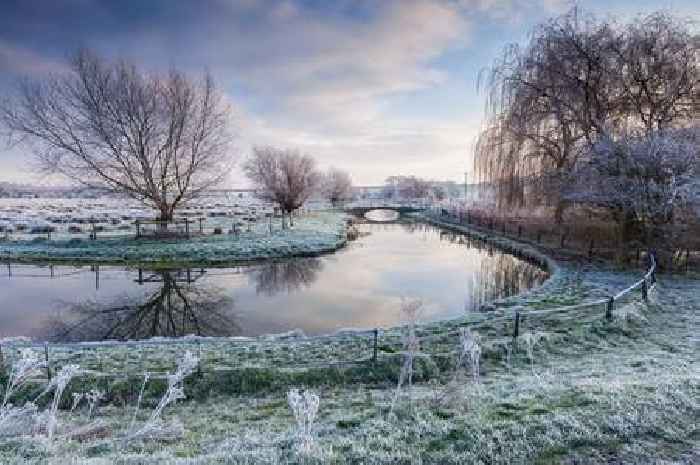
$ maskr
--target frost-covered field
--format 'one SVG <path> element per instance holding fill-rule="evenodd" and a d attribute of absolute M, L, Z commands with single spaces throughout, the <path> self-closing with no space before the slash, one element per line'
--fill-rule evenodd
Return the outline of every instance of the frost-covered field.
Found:
<path fill-rule="evenodd" d="M 563 314 L 540 323 L 526 316 L 517 346 L 508 345 L 509 327 L 499 321 L 500 310 L 518 305 L 523 312 L 599 298 L 629 281 L 636 273 L 620 273 L 599 266 L 564 263 L 549 285 L 528 294 L 498 302 L 492 315 L 472 315 L 473 338 L 424 337 L 443 334 L 468 322 L 461 320 L 417 327 L 416 333 L 422 341 L 417 349 L 412 388 L 407 382 L 396 395 L 407 343 L 405 329 L 392 329 L 381 335 L 378 361 L 371 363 L 371 336 L 349 334 L 341 338 L 307 338 L 292 334 L 285 337 L 242 340 L 224 339 L 51 347 L 52 370 L 74 364 L 90 371 L 68 385 L 55 415 L 53 439 L 47 439 L 46 420 L 51 418 L 51 391 L 37 406 L 44 413 L 21 434 L 7 435 L 0 440 L 0 463 L 188 464 L 229 463 L 445 463 L 450 464 L 579 463 L 698 463 L 697 425 L 699 384 L 697 340 L 700 295 L 696 278 L 662 276 L 647 305 L 637 300 L 615 308 L 615 320 L 607 323 L 600 312 L 573 318 Z M 170 391 L 162 373 L 173 373 L 187 349 L 201 360 L 183 384 L 185 400 L 162 403 Z M 14 398 L 17 404 L 44 390 L 41 367 L 29 388 Z M 476 353 L 469 340 L 478 342 L 478 372 L 454 354 Z M 82 398 L 72 411 L 74 396 L 93 392 L 104 393 L 95 406 Z M 316 414 L 314 399 L 298 393 L 288 398 L 288 389 L 305 388 L 320 398 Z M 342 359 L 368 361 L 345 367 L 329 366 L 328 361 Z M 140 435 L 158 411 L 149 436 Z M 20 347 L 4 343 L 5 354 Z"/>
<path fill-rule="evenodd" d="M 85 261 L 97 261 L 105 263 L 155 263 L 178 264 L 182 263 L 215 264 L 259 259 L 309 255 L 335 250 L 346 241 L 345 229 L 346 221 L 344 214 L 310 212 L 296 219 L 294 228 L 282 230 L 278 219 L 271 223 L 267 220 L 252 222 L 233 233 L 231 224 L 226 229 L 225 224 L 231 218 L 221 217 L 217 219 L 222 226 L 221 234 L 197 235 L 188 240 L 174 240 L 170 241 L 142 239 L 134 241 L 133 237 L 115 236 L 103 238 L 99 235 L 96 240 L 77 238 L 68 239 L 60 236 L 49 241 L 43 236 L 33 238 L 15 237 L 8 241 L 0 241 L 0 258 L 8 260 L 50 260 L 76 262 Z"/>
<path fill-rule="evenodd" d="M 24 240 L 46 235 L 50 232 L 53 239 L 88 238 L 93 229 L 93 223 L 99 237 L 114 236 L 134 236 L 136 232 L 135 221 L 152 220 L 158 216 L 157 212 L 129 199 L 114 197 L 102 197 L 97 199 L 67 198 L 36 198 L 30 199 L 0 198 L 0 235 L 13 239 Z M 176 218 L 188 218 L 194 222 L 192 229 L 198 231 L 200 217 L 206 232 L 210 232 L 218 226 L 226 230 L 231 228 L 233 224 L 245 229 L 249 223 L 264 222 L 273 211 L 272 206 L 261 202 L 250 195 L 239 195 L 232 194 L 207 197 L 191 202 L 176 211 Z"/>

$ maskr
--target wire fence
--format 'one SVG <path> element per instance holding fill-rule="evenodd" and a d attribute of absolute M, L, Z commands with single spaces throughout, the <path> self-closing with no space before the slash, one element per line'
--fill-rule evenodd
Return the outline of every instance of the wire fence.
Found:
<path fill-rule="evenodd" d="M 146 218 L 129 221 L 102 219 L 90 219 L 80 223 L 55 225 L 51 224 L 19 229 L 0 227 L 0 242 L 84 241 L 138 239 L 145 240 L 182 239 L 218 235 L 235 235 L 246 232 L 271 233 L 285 229 L 286 224 L 281 214 L 266 212 L 251 214 L 231 214 L 210 216 L 179 217 L 168 221 Z"/>

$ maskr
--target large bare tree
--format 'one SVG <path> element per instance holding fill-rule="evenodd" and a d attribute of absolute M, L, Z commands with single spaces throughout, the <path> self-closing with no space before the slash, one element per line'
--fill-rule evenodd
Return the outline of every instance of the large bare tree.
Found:
<path fill-rule="evenodd" d="M 321 180 L 321 175 L 316 168 L 315 160 L 307 155 L 303 155 L 297 150 L 275 148 L 270 146 L 264 147 L 255 147 L 252 154 L 244 164 L 244 171 L 255 186 L 257 195 L 262 199 L 276 204 L 280 207 L 283 213 L 289 214 L 290 225 L 293 225 L 292 213 L 301 207 L 318 188 Z"/>
<path fill-rule="evenodd" d="M 488 90 L 487 125 L 478 140 L 475 160 L 477 172 L 482 180 L 494 184 L 498 205 L 502 208 L 545 202 L 555 205 L 555 216 L 560 222 L 565 204 L 558 191 L 563 179 L 575 165 L 578 153 L 577 147 L 581 140 L 593 140 L 609 120 L 614 102 L 610 89 L 610 70 L 615 56 L 612 50 L 618 38 L 609 24 L 581 14 L 580 10 L 574 9 L 568 13 L 536 27 L 526 47 L 515 45 L 508 46 L 487 75 Z"/>
<path fill-rule="evenodd" d="M 172 220 L 174 209 L 224 180 L 231 167 L 230 146 L 230 109 L 208 74 L 198 81 L 192 80 L 179 71 L 171 70 L 167 75 L 147 74 L 128 61 L 108 62 L 89 51 L 80 51 L 71 59 L 69 71 L 38 80 L 23 80 L 16 93 L 3 107 L 0 114 L 14 141 L 27 142 L 47 170 L 65 175 L 83 185 L 111 190 L 128 196 L 158 210 L 161 220 Z"/>

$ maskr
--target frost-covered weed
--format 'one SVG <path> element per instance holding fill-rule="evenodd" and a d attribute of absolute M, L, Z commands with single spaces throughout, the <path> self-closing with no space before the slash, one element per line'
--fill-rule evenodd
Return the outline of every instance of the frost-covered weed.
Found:
<path fill-rule="evenodd" d="M 147 371 L 144 375 L 144 378 L 140 389 L 139 394 L 130 425 L 129 430 L 133 430 L 135 426 L 137 418 L 137 414 L 138 414 L 145 390 L 145 388 L 150 378 L 150 375 Z"/>
<path fill-rule="evenodd" d="M 40 369 L 44 368 L 45 364 L 36 352 L 30 349 L 24 349 L 20 351 L 20 357 L 12 366 L 10 373 L 9 379 L 5 388 L 2 404 L 0 404 L 0 409 L 5 408 L 8 404 L 11 397 L 14 394 L 34 376 L 38 374 Z"/>
<path fill-rule="evenodd" d="M 18 360 L 13 363 L 0 406 L 0 436 L 12 436 L 20 434 L 24 434 L 30 430 L 34 422 L 38 410 L 36 405 L 32 402 L 28 402 L 23 406 L 15 406 L 10 402 L 13 395 L 17 393 L 23 386 L 27 384 L 32 377 L 38 374 L 45 365 L 36 352 L 30 349 L 25 349 L 20 351 L 20 356 Z"/>
<path fill-rule="evenodd" d="M 421 300 L 417 299 L 411 300 L 403 300 L 400 309 L 404 323 L 405 321 L 404 333 L 402 338 L 403 342 L 403 351 L 404 359 L 396 389 L 394 397 L 392 402 L 391 411 L 393 411 L 400 396 L 402 387 L 407 383 L 409 390 L 409 396 L 412 390 L 413 382 L 414 359 L 420 348 L 420 342 L 416 333 L 416 329 L 423 304 Z"/>
<path fill-rule="evenodd" d="M 466 362 L 470 365 L 471 373 L 474 383 L 478 383 L 480 379 L 481 340 L 479 335 L 468 328 L 460 328 L 460 341 L 458 361 L 457 362 L 455 376 L 458 371 Z"/>
<path fill-rule="evenodd" d="M 84 393 L 73 393 L 72 396 L 73 399 L 70 411 L 73 412 L 77 407 L 83 398 L 84 397 Z"/>
<path fill-rule="evenodd" d="M 293 413 L 297 426 L 297 448 L 299 452 L 307 454 L 312 451 L 313 443 L 313 425 L 317 415 L 320 402 L 319 396 L 311 391 L 305 390 L 292 389 L 287 393 L 288 404 Z"/>
<path fill-rule="evenodd" d="M 53 391 L 54 393 L 50 408 L 45 412 L 46 418 L 46 435 L 49 440 L 52 439 L 58 424 L 57 412 L 64 390 L 73 378 L 80 373 L 80 367 L 77 365 L 67 365 L 62 368 L 52 380 L 40 396 Z"/>
<path fill-rule="evenodd" d="M 84 393 L 73 393 L 73 401 L 70 412 L 73 412 L 84 398 L 88 405 L 88 418 L 92 418 L 95 408 L 100 400 L 104 399 L 105 392 L 97 389 L 93 389 Z"/>
<path fill-rule="evenodd" d="M 105 393 L 102 391 L 97 389 L 93 389 L 86 394 L 86 398 L 88 403 L 88 418 L 92 418 L 95 408 L 100 400 L 104 399 Z"/>
<path fill-rule="evenodd" d="M 161 417 L 163 410 L 169 405 L 181 399 L 185 399 L 183 380 L 193 372 L 199 363 L 199 359 L 189 351 L 186 351 L 183 358 L 181 359 L 175 372 L 167 375 L 168 384 L 168 388 L 156 407 L 152 412 L 147 421 L 137 430 L 127 435 L 126 440 L 148 437 L 159 437 L 168 439 L 180 436 L 184 432 L 184 428 L 181 423 L 173 423 L 170 425 L 165 424 Z M 139 404 L 143 393 L 143 388 L 139 400 Z M 148 378 L 147 376 L 144 381 L 144 387 Z"/>
<path fill-rule="evenodd" d="M 548 333 L 536 331 L 528 331 L 521 336 L 521 339 L 524 345 L 528 359 L 531 365 L 534 363 L 534 351 L 537 346 L 541 341 L 545 340 L 549 337 Z"/>

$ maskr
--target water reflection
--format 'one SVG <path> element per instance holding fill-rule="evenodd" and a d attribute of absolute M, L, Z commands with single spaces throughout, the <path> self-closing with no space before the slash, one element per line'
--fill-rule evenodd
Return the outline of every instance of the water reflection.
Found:
<path fill-rule="evenodd" d="M 316 258 L 301 258 L 240 267 L 158 271 L 138 270 L 107 266 L 91 267 L 8 265 L 6 279 L 0 280 L 0 336 L 30 336 L 58 341 L 91 341 L 109 339 L 139 339 L 157 336 L 176 337 L 191 334 L 206 336 L 254 335 L 300 329 L 309 334 L 327 334 L 341 328 L 354 327 L 364 328 L 392 326 L 399 322 L 400 297 L 421 298 L 425 303 L 424 320 L 457 317 L 468 311 L 482 309 L 485 302 L 519 293 L 543 281 L 547 275 L 536 266 L 468 236 L 416 222 L 382 223 L 358 223 L 358 240 L 334 254 Z"/>
<path fill-rule="evenodd" d="M 542 282 L 547 278 L 547 273 L 537 266 L 494 248 L 492 244 L 472 237 L 446 230 L 441 230 L 439 240 L 461 245 L 469 249 L 478 249 L 486 252 L 479 263 L 479 272 L 471 274 L 466 284 L 468 293 L 471 297 L 465 304 L 465 311 L 482 310 L 486 308 L 483 304 L 500 298 L 513 296 Z M 418 225 L 413 231 L 422 229 Z"/>
<path fill-rule="evenodd" d="M 255 267 L 251 274 L 251 279 L 255 283 L 256 293 L 260 295 L 273 296 L 280 293 L 289 293 L 298 291 L 304 288 L 310 287 L 318 278 L 319 273 L 323 267 L 322 261 L 317 258 L 300 258 L 297 259 L 274 262 Z"/>
<path fill-rule="evenodd" d="M 233 300 L 224 294 L 223 290 L 211 285 L 200 285 L 193 276 L 192 270 L 174 270 L 146 272 L 138 270 L 138 284 L 155 283 L 158 288 L 153 292 L 148 292 L 142 297 L 124 295 L 106 303 L 90 300 L 69 304 L 61 311 L 49 319 L 44 332 L 49 340 L 71 342 L 105 340 L 130 340 L 157 337 L 180 337 L 192 334 L 202 336 L 225 336 L 239 334 L 240 330 L 232 314 Z M 202 272 L 196 277 L 204 276 Z"/>

